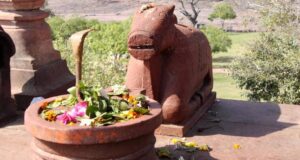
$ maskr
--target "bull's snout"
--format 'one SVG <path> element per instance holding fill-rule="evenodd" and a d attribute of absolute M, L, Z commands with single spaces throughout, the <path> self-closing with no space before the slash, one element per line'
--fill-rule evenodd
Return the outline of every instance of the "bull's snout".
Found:
<path fill-rule="evenodd" d="M 128 39 L 128 50 L 131 55 L 137 59 L 144 60 L 149 59 L 155 54 L 157 49 L 155 48 L 154 41 L 153 37 L 142 32 L 131 33 Z"/>

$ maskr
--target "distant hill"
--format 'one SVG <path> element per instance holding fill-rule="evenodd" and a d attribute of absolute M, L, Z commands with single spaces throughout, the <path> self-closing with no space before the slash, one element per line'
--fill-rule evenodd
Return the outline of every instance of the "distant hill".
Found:
<path fill-rule="evenodd" d="M 144 0 L 48 0 L 48 4 L 47 7 L 56 15 L 67 17 L 76 16 L 85 17 L 91 19 L 97 19 L 101 21 L 118 21 L 126 19 L 130 17 L 134 12 L 138 8 L 143 4 L 148 3 L 154 1 Z M 224 26 L 227 30 L 238 31 L 255 31 L 259 30 L 258 19 L 257 7 L 259 7 L 254 4 L 255 0 L 224 0 L 232 5 L 237 14 L 237 18 L 233 20 L 226 21 Z M 201 24 L 209 24 L 221 26 L 221 21 L 215 20 L 217 21 L 212 22 L 207 19 L 208 15 L 212 12 L 214 4 L 219 2 L 223 0 L 200 0 L 199 7 L 201 10 L 198 20 Z M 176 9 L 175 14 L 177 15 L 179 22 L 189 25 L 189 23 L 183 15 L 178 10 L 180 6 L 176 0 L 160 0 L 156 3 L 172 3 L 176 5 Z"/>

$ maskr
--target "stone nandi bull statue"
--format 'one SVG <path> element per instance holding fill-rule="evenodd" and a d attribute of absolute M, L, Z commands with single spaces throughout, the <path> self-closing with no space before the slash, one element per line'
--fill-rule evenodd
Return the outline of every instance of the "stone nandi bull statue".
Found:
<path fill-rule="evenodd" d="M 128 50 L 131 56 L 126 77 L 126 85 L 129 89 L 142 88 L 146 89 L 146 95 L 158 101 L 162 104 L 164 123 L 179 123 L 189 117 L 204 103 L 211 92 L 213 87 L 212 66 L 211 48 L 207 39 L 203 33 L 189 27 L 183 25 L 177 24 L 177 17 L 173 14 L 175 7 L 174 5 L 163 5 L 147 4 L 135 13 L 128 39 Z"/>

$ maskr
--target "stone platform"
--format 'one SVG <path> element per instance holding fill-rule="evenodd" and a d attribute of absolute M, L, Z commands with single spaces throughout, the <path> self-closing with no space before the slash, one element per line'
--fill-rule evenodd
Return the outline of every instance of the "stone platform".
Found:
<path fill-rule="evenodd" d="M 300 155 L 300 106 L 292 105 L 279 105 L 271 103 L 258 103 L 241 101 L 227 100 L 220 100 L 213 105 L 211 113 L 209 111 L 204 118 L 198 122 L 194 128 L 188 133 L 186 137 L 188 141 L 194 141 L 200 144 L 208 144 L 213 150 L 209 152 L 203 152 L 187 153 L 183 151 L 172 151 L 176 160 L 181 154 L 187 160 L 227 160 L 231 159 L 238 160 L 295 160 L 299 159 Z M 24 130 L 22 113 L 18 120 L 0 128 L 0 156 L 2 160 L 10 160 L 29 159 L 30 153 L 30 144 L 31 136 Z M 175 148 L 170 143 L 171 136 L 163 136 L 157 135 L 156 148 L 165 147 L 171 149 Z M 238 144 L 242 147 L 238 149 L 232 148 L 234 144 Z"/>

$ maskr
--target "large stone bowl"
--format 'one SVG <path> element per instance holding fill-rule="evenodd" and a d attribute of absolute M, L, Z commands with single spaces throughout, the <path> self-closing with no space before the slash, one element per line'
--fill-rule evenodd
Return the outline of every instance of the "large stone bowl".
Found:
<path fill-rule="evenodd" d="M 43 6 L 45 1 L 46 0 L 0 0 L 0 10 L 28 10 L 37 9 Z"/>
<path fill-rule="evenodd" d="M 158 159 L 155 154 L 154 148 L 155 140 L 154 131 L 162 122 L 161 107 L 159 103 L 150 99 L 150 115 L 144 115 L 138 118 L 124 122 L 117 123 L 113 125 L 93 128 L 86 126 L 70 126 L 62 124 L 58 122 L 50 122 L 46 121 L 40 117 L 41 107 L 44 102 L 53 102 L 57 97 L 53 97 L 36 103 L 29 106 L 25 113 L 25 125 L 27 130 L 33 137 L 32 148 L 34 152 L 33 159 L 39 160 L 44 159 L 48 160 L 77 159 L 81 160 L 86 159 L 104 160 L 108 159 L 125 160 L 154 160 Z M 61 97 L 66 98 L 66 96 L 59 96 Z"/>

